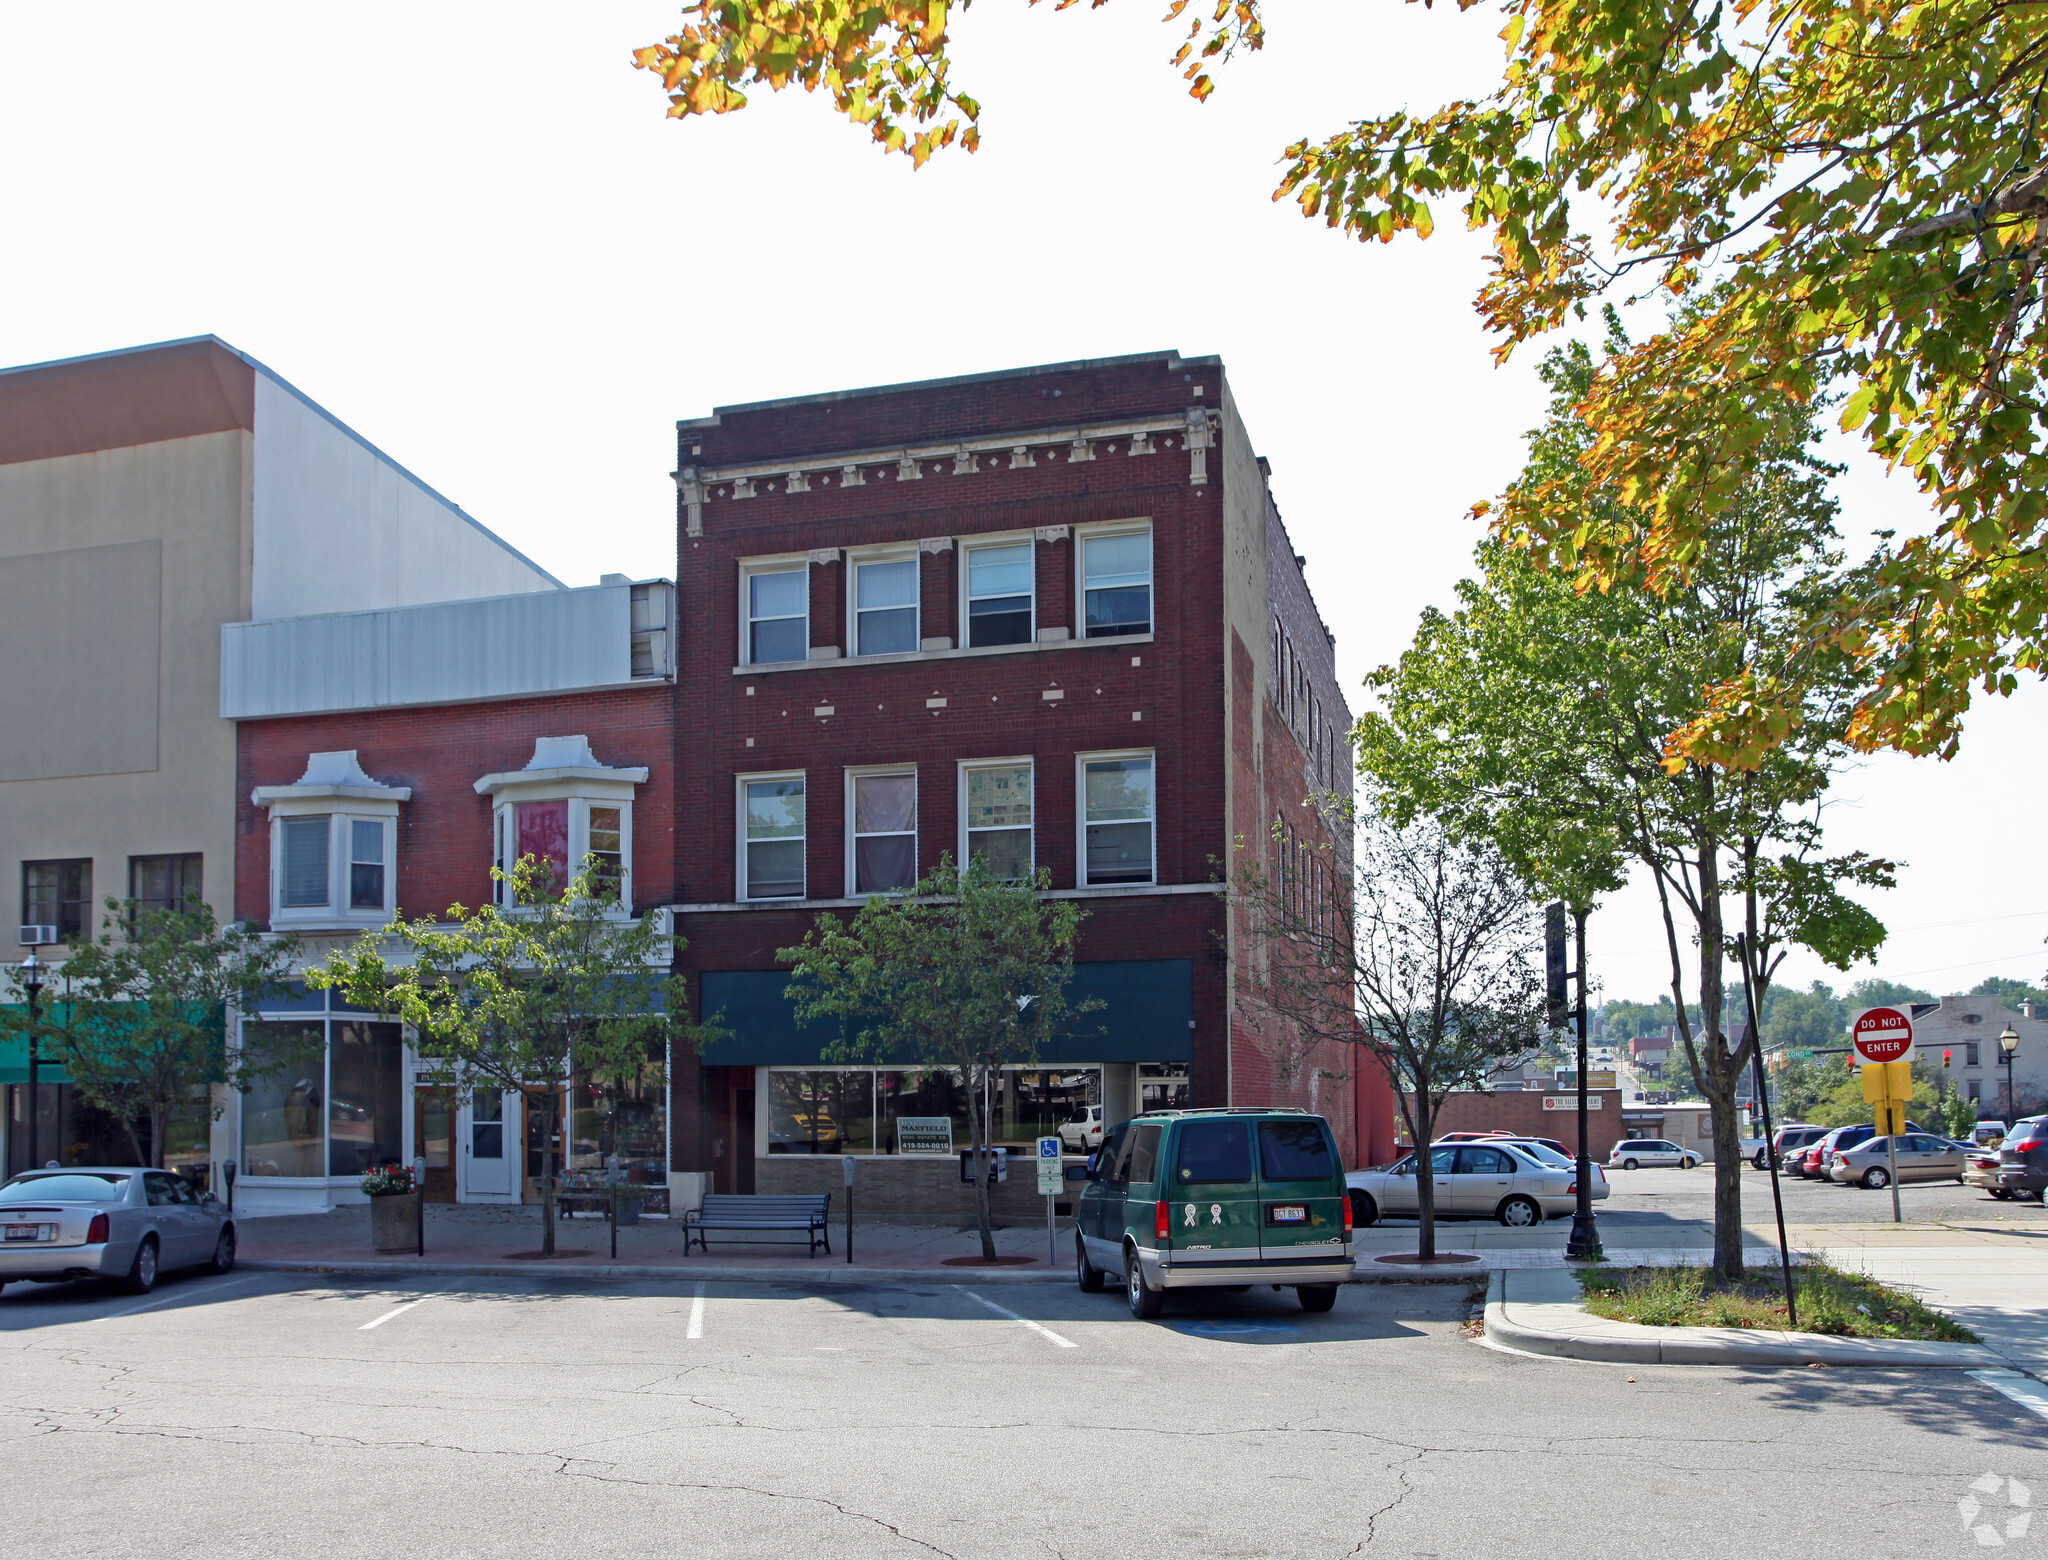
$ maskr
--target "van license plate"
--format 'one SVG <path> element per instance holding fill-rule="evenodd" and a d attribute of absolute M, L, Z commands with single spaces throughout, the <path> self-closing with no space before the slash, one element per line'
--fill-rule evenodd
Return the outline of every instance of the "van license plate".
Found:
<path fill-rule="evenodd" d="M 1274 1224 L 1305 1223 L 1308 1217 L 1308 1209 L 1302 1205 L 1274 1205 L 1269 1208 L 1269 1222 Z"/>

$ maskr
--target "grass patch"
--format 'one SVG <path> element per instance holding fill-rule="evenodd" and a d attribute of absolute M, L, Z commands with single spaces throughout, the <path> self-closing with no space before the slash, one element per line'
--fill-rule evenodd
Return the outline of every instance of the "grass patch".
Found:
<path fill-rule="evenodd" d="M 1586 1310 L 1599 1317 L 1648 1325 L 1780 1329 L 1789 1327 L 1781 1274 L 1776 1271 L 1752 1271 L 1730 1283 L 1704 1267 L 1641 1267 L 1624 1269 L 1594 1268 L 1580 1273 Z M 1837 1336 L 1979 1343 L 1978 1335 L 1911 1295 L 1866 1276 L 1809 1259 L 1793 1269 L 1800 1331 Z"/>

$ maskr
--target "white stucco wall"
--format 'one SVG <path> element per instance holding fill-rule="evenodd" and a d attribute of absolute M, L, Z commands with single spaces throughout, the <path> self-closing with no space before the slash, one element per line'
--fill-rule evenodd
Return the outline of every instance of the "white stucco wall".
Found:
<path fill-rule="evenodd" d="M 263 619 L 559 589 L 559 583 L 386 456 L 261 369 L 255 379 L 252 570 L 250 616 Z"/>

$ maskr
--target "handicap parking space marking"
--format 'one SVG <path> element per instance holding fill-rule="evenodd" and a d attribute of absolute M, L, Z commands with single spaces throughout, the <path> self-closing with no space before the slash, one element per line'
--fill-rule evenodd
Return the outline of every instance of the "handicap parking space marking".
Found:
<path fill-rule="evenodd" d="M 2048 1387 L 2031 1377 L 2015 1371 L 1993 1369 L 1967 1372 L 1970 1377 L 1981 1382 L 2043 1418 L 2048 1420 Z"/>
<path fill-rule="evenodd" d="M 1298 1324 L 1276 1319 L 1243 1318 L 1212 1320 L 1172 1320 L 1165 1324 L 1172 1329 L 1193 1337 L 1220 1338 L 1254 1335 L 1298 1334 L 1302 1331 Z"/>
<path fill-rule="evenodd" d="M 1066 1349 L 1078 1348 L 1077 1344 L 1046 1327 L 998 1304 L 971 1290 L 962 1290 L 963 1294 L 988 1310 L 1020 1325 L 1045 1338 L 1058 1347 Z"/>

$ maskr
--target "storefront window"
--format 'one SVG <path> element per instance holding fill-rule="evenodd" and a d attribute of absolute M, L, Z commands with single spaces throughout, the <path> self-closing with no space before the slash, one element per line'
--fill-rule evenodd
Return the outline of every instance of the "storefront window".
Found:
<path fill-rule="evenodd" d="M 876 1078 L 879 1143 L 876 1151 L 885 1154 L 898 1153 L 896 1123 L 901 1117 L 950 1118 L 955 1149 L 971 1144 L 968 1093 L 957 1070 L 936 1068 L 878 1072 Z"/>
<path fill-rule="evenodd" d="M 992 1142 L 1006 1145 L 1033 1144 L 1038 1137 L 1057 1135 L 1059 1125 L 1084 1114 L 1087 1107 L 1101 1101 L 1101 1071 L 1099 1067 L 1072 1067 L 1046 1070 L 1004 1069 L 997 1085 L 992 1116 Z"/>
<path fill-rule="evenodd" d="M 593 1086 L 587 1079 L 574 1089 L 567 1170 L 573 1174 L 594 1176 L 602 1172 L 607 1155 L 618 1154 L 622 1182 L 663 1187 L 667 1185 L 666 1086 L 662 1044 L 657 1041 L 637 1077 Z"/>
<path fill-rule="evenodd" d="M 837 1069 L 770 1072 L 768 1153 L 775 1154 L 874 1154 L 874 1074 L 868 1070 Z"/>
<path fill-rule="evenodd" d="M 403 1158 L 401 1128 L 403 1068 L 402 1027 L 394 1024 L 341 1023 L 333 1024 L 328 1119 L 328 1173 L 337 1176 L 363 1175 L 382 1165 L 398 1162 Z"/>
<path fill-rule="evenodd" d="M 325 1096 L 325 1025 L 320 1023 L 244 1023 L 241 1043 L 254 1080 L 242 1103 L 242 1174 L 253 1176 L 313 1177 L 323 1174 L 322 1140 Z"/>
<path fill-rule="evenodd" d="M 1138 1069 L 1140 1092 L 1139 1111 L 1190 1108 L 1191 1090 L 1189 1079 L 1189 1064 L 1184 1062 L 1140 1063 Z"/>

